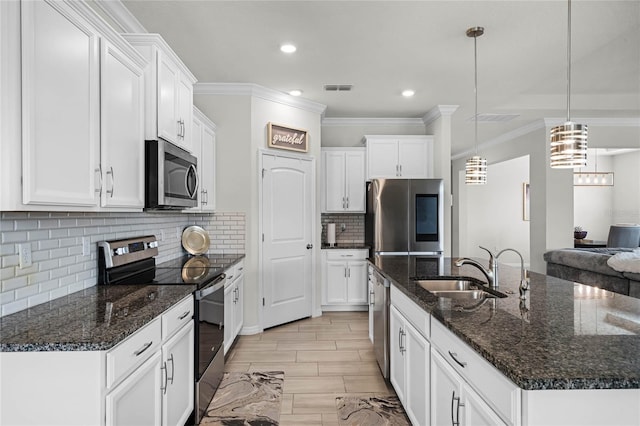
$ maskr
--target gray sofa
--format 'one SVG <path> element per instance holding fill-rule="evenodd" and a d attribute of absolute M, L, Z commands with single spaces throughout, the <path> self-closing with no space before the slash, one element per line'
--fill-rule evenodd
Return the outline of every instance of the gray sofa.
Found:
<path fill-rule="evenodd" d="M 640 274 L 627 272 L 618 272 L 608 266 L 607 260 L 616 253 L 624 251 L 630 251 L 634 249 L 620 248 L 568 248 L 548 251 L 544 255 L 544 259 L 547 263 L 547 274 L 556 277 L 567 280 L 595 286 L 604 289 L 633 297 L 640 298 Z"/>

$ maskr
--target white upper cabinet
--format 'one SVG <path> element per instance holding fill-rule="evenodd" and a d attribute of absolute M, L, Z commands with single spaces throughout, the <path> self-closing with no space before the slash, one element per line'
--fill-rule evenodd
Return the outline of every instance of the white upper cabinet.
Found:
<path fill-rule="evenodd" d="M 330 148 L 323 148 L 322 153 L 323 180 L 324 184 L 323 195 L 323 212 L 347 212 L 351 213 L 364 212 L 366 208 L 365 189 L 365 150 L 361 148 L 342 149 Z"/>
<path fill-rule="evenodd" d="M 190 152 L 194 152 L 193 137 L 191 133 L 193 114 L 193 84 L 197 81 L 194 76 L 158 34 L 123 34 L 124 38 L 128 41 L 149 61 L 150 65 L 146 70 L 145 97 L 145 139 L 154 140 L 160 137 Z"/>
<path fill-rule="evenodd" d="M 188 211 L 215 211 L 215 197 L 216 193 L 215 189 L 216 157 L 216 143 L 215 124 L 210 120 L 200 111 L 193 106 L 193 118 L 191 130 L 194 152 L 198 160 L 199 196 L 198 195 L 199 205 Z"/>
<path fill-rule="evenodd" d="M 117 210 L 141 211 L 144 199 L 144 152 L 143 115 L 145 59 L 84 2 L 46 1 L 1 2 L 2 24 L 0 29 L 3 45 L 0 51 L 0 88 L 2 92 L 1 116 L 2 128 L 0 166 L 3 172 L 0 181 L 0 210 L 50 210 L 83 211 Z"/>
<path fill-rule="evenodd" d="M 367 148 L 367 180 L 378 178 L 433 178 L 433 136 L 410 135 L 392 136 L 380 135 L 372 136 L 365 136 Z"/>
<path fill-rule="evenodd" d="M 102 40 L 101 51 L 101 161 L 104 178 L 101 190 L 101 205 L 111 207 L 123 207 L 144 208 L 144 144 L 143 125 L 144 113 L 143 70 L 108 41 Z"/>
<path fill-rule="evenodd" d="M 99 36 L 96 30 L 75 11 L 61 2 L 27 1 L 22 3 L 22 132 L 23 203 L 28 204 L 42 204 L 96 207 L 99 201 L 96 191 L 99 187 L 100 89 Z"/>

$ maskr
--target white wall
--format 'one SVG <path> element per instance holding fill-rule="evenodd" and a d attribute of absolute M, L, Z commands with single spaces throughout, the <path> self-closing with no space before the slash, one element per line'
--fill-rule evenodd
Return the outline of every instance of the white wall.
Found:
<path fill-rule="evenodd" d="M 261 330 L 260 319 L 260 311 L 259 242 L 258 230 L 259 218 L 258 191 L 259 174 L 258 169 L 258 150 L 267 148 L 267 122 L 273 122 L 307 130 L 309 137 L 309 157 L 316 157 L 316 170 L 319 174 L 321 130 L 319 113 L 248 95 L 228 95 L 194 94 L 194 104 L 216 124 L 217 174 L 218 178 L 216 208 L 220 211 L 243 211 L 246 215 L 246 241 L 244 310 L 245 332 L 257 332 Z M 321 223 L 319 209 L 317 215 L 314 219 L 315 232 L 314 247 L 320 247 Z M 317 305 L 315 309 L 320 310 L 319 266 L 316 275 Z M 321 250 L 317 249 L 314 265 L 319 264 Z M 320 193 L 318 189 L 316 202 L 318 206 Z"/>
<path fill-rule="evenodd" d="M 613 161 L 614 178 L 612 223 L 640 223 L 640 151 L 636 151 L 628 154 L 614 156 Z M 640 138 L 637 145 L 640 149 Z"/>
<path fill-rule="evenodd" d="M 322 147 L 364 147 L 363 140 L 364 135 L 425 135 L 425 128 L 424 124 L 415 125 L 403 124 L 372 124 L 349 124 L 345 125 L 325 124 L 322 125 Z"/>
<path fill-rule="evenodd" d="M 523 183 L 529 183 L 529 156 L 526 156 L 494 164 L 488 166 L 488 179 L 486 185 L 464 185 L 464 172 L 461 171 L 459 187 L 460 197 L 465 204 L 460 220 L 465 222 L 466 233 L 461 236 L 461 252 L 468 256 L 483 258 L 487 258 L 487 253 L 478 247 L 482 245 L 495 252 L 499 251 L 505 248 L 514 248 L 522 254 L 526 265 L 530 262 L 529 221 L 523 221 Z M 519 259 L 516 254 L 506 253 L 499 258 L 501 263 L 519 265 Z"/>

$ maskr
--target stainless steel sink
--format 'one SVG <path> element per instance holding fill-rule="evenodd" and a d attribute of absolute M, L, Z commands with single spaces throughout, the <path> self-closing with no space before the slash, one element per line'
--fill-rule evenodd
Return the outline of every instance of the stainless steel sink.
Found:
<path fill-rule="evenodd" d="M 490 298 L 506 297 L 506 295 L 494 290 L 489 290 L 480 284 L 470 280 L 464 279 L 418 279 L 413 281 L 429 292 L 436 296 L 441 297 L 459 300 L 480 300 Z"/>
<path fill-rule="evenodd" d="M 479 285 L 469 280 L 444 279 L 446 280 L 416 280 L 415 283 L 416 283 L 426 290 L 433 293 L 445 291 L 449 292 L 454 291 L 463 291 L 473 289 L 477 289 Z"/>

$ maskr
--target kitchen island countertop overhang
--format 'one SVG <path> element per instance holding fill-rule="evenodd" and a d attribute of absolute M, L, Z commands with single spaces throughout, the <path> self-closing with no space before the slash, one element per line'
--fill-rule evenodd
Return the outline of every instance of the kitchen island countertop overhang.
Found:
<path fill-rule="evenodd" d="M 529 271 L 530 288 L 527 299 L 522 304 L 518 292 L 521 270 L 500 264 L 500 291 L 509 297 L 492 299 L 470 311 L 461 310 L 464 303 L 434 296 L 414 282 L 417 256 L 378 256 L 369 260 L 398 289 L 472 348 L 518 386 L 525 390 L 576 389 L 640 389 L 640 366 L 637 355 L 640 351 L 640 299 L 629 297 Z M 469 277 L 483 282 L 483 277 L 477 269 L 466 266 L 456 267 L 450 258 L 444 258 L 438 275 L 431 278 Z"/>

